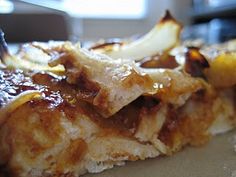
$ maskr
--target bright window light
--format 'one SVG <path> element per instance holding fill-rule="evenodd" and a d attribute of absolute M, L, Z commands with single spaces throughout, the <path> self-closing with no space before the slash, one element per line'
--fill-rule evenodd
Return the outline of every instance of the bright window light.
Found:
<path fill-rule="evenodd" d="M 111 18 L 130 19 L 137 19 L 145 17 L 146 11 L 146 5 L 145 0 L 63 0 L 63 5 L 66 10 L 72 15 L 84 18 Z"/>

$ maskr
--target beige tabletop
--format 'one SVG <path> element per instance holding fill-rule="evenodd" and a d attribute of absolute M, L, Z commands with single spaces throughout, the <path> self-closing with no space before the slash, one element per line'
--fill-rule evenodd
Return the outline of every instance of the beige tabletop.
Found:
<path fill-rule="evenodd" d="M 234 145 L 236 145 L 236 130 L 225 134 L 214 137 L 212 139 L 208 144 L 202 147 L 195 148 L 193 147 L 188 147 L 184 149 L 180 152 L 170 157 L 161 157 L 153 159 L 148 159 L 144 161 L 130 162 L 124 166 L 120 167 L 116 167 L 110 170 L 97 174 L 88 174 L 83 177 L 236 177 L 236 153 L 234 150 Z"/>

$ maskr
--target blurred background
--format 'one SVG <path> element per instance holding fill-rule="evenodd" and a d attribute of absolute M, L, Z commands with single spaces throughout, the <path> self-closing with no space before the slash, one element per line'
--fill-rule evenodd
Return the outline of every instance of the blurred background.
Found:
<path fill-rule="evenodd" d="M 11 0 L 0 0 L 0 28 L 4 31 L 8 42 L 19 43 L 37 40 L 38 41 L 58 40 L 85 41 L 97 40 L 103 38 L 122 38 L 141 35 L 149 31 L 158 21 L 164 13 L 166 9 L 170 10 L 173 16 L 185 26 L 184 32 L 182 34 L 183 39 L 192 39 L 201 38 L 210 43 L 215 43 L 231 39 L 236 37 L 236 0 Z"/>

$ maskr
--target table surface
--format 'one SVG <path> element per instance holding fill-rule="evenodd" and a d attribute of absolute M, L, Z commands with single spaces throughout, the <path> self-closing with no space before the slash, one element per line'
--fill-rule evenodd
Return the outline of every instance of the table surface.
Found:
<path fill-rule="evenodd" d="M 148 159 L 143 161 L 129 162 L 124 166 L 120 167 L 116 167 L 98 174 L 87 174 L 82 177 L 236 177 L 236 153 L 234 149 L 234 145 L 236 145 L 236 130 L 224 134 L 213 137 L 209 143 L 204 146 L 200 147 L 188 147 L 179 152 L 172 156 L 168 157 L 161 157 L 152 159 Z"/>

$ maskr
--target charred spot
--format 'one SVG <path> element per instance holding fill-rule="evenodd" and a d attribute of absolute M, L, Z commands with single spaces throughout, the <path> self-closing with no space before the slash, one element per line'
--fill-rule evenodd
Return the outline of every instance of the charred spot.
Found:
<path fill-rule="evenodd" d="M 196 101 L 203 102 L 204 101 L 208 101 L 208 99 L 209 99 L 207 94 L 207 90 L 203 89 L 201 89 L 192 94 L 191 98 Z"/>
<path fill-rule="evenodd" d="M 169 10 L 166 10 L 165 13 L 160 22 L 162 23 L 167 21 L 174 20 L 175 22 L 175 19 L 171 14 Z"/>
<path fill-rule="evenodd" d="M 145 58 L 140 62 L 140 66 L 144 68 L 162 68 L 173 69 L 179 66 L 179 65 L 176 60 L 174 56 L 167 54 L 158 54 L 160 55 L 156 55 L 151 57 L 147 57 Z"/>
<path fill-rule="evenodd" d="M 175 23 L 177 23 L 182 29 L 182 27 L 181 23 L 177 22 L 176 20 L 172 15 L 169 10 L 166 10 L 164 16 L 163 16 L 158 24 L 161 24 L 166 22 L 173 21 Z"/>
<path fill-rule="evenodd" d="M 3 165 L 1 166 L 0 167 L 0 176 L 3 177 L 8 177 L 17 176 L 17 169 L 10 169 L 7 165 Z"/>
<path fill-rule="evenodd" d="M 199 48 L 195 47 L 189 47 L 188 46 L 187 51 L 185 54 L 186 60 L 184 68 L 186 72 L 190 74 L 191 76 L 196 77 L 200 77 L 205 78 L 203 71 L 205 68 L 209 68 L 210 67 L 208 62 L 204 56 L 200 53 Z"/>
<path fill-rule="evenodd" d="M 199 90 L 195 93 L 197 96 L 198 97 L 202 98 L 201 99 L 205 97 L 206 93 L 206 90 L 205 89 L 201 89 Z"/>
<path fill-rule="evenodd" d="M 146 109 L 150 111 L 157 107 L 159 104 L 160 106 L 160 102 L 162 102 L 158 99 L 153 97 L 144 96 L 142 96 L 137 99 L 137 103 L 135 104 L 140 104 L 141 107 Z"/>

